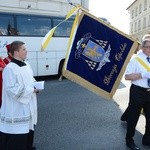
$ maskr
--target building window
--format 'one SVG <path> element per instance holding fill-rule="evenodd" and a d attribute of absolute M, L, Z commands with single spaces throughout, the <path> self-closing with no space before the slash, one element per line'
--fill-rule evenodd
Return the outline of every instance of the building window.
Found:
<path fill-rule="evenodd" d="M 135 26 L 134 30 L 136 33 L 137 29 L 137 22 L 135 22 Z"/>
<path fill-rule="evenodd" d="M 133 33 L 133 24 L 131 24 L 131 33 Z"/>
<path fill-rule="evenodd" d="M 146 28 L 146 17 L 144 17 L 143 20 L 143 28 Z"/>
<path fill-rule="evenodd" d="M 136 7 L 135 12 L 135 16 L 137 16 L 138 7 Z"/>
<path fill-rule="evenodd" d="M 144 10 L 147 10 L 147 0 L 145 0 L 144 3 Z"/>
<path fill-rule="evenodd" d="M 150 27 L 150 14 L 149 16 L 148 23 L 148 27 Z"/>
<path fill-rule="evenodd" d="M 141 30 L 141 20 L 139 20 L 138 23 L 138 30 Z"/>
<path fill-rule="evenodd" d="M 141 14 L 142 10 L 142 4 L 140 4 L 139 7 L 139 14 Z"/>
<path fill-rule="evenodd" d="M 134 10 L 132 10 L 132 20 L 134 17 Z"/>

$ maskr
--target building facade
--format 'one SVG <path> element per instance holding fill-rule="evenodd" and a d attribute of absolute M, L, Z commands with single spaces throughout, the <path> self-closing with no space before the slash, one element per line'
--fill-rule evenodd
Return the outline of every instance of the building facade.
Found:
<path fill-rule="evenodd" d="M 135 0 L 127 9 L 130 15 L 129 30 L 129 34 L 140 42 L 141 42 L 141 40 L 143 36 L 144 35 L 148 33 L 150 33 L 150 0 Z"/>

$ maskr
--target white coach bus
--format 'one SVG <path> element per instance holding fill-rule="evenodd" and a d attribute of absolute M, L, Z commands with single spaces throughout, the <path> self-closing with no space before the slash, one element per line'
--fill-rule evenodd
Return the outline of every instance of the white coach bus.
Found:
<path fill-rule="evenodd" d="M 6 45 L 16 40 L 23 41 L 26 45 L 28 53 L 27 57 L 27 61 L 31 64 L 32 68 L 33 68 L 34 76 L 45 76 L 61 74 L 62 68 L 64 61 L 68 44 L 69 37 L 73 22 L 73 18 L 69 19 L 68 21 L 61 24 L 56 30 L 54 34 L 52 39 L 47 48 L 44 52 L 41 52 L 41 45 L 43 38 L 50 29 L 65 19 L 65 17 L 69 11 L 73 6 L 69 4 L 67 0 L 1 0 L 0 5 L 0 54 L 4 59 L 7 55 Z M 72 0 L 71 3 L 76 4 L 81 4 L 84 8 L 88 9 L 88 0 Z"/>

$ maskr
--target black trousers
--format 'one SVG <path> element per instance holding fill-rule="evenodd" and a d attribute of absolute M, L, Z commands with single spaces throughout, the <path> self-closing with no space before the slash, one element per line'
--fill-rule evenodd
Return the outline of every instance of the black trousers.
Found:
<path fill-rule="evenodd" d="M 33 146 L 34 135 L 34 131 L 30 130 L 28 134 L 27 141 L 27 150 L 31 150 Z"/>
<path fill-rule="evenodd" d="M 122 115 L 121 118 L 122 121 L 127 121 L 127 118 L 129 114 L 129 106 L 128 106 Z"/>
<path fill-rule="evenodd" d="M 0 150 L 31 150 L 31 149 L 33 145 L 34 131 L 30 130 L 30 132 L 26 134 L 9 134 L 0 132 Z"/>
<path fill-rule="evenodd" d="M 129 142 L 134 142 L 133 138 L 135 134 L 135 130 L 141 111 L 142 107 L 143 108 L 145 115 L 146 120 L 145 133 L 143 137 L 144 142 L 145 141 L 149 141 L 150 143 L 150 91 L 147 91 L 147 89 L 137 86 L 132 84 L 130 88 L 129 102 L 127 119 L 127 126 L 126 141 Z"/>

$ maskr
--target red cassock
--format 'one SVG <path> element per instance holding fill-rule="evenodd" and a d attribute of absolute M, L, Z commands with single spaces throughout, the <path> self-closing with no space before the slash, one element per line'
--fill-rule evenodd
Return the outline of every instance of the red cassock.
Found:
<path fill-rule="evenodd" d="M 12 58 L 9 54 L 8 57 L 4 58 L 4 60 L 2 61 L 4 61 L 6 65 L 12 60 Z"/>
<path fill-rule="evenodd" d="M 12 58 L 9 53 L 10 53 L 10 50 L 11 44 L 10 44 L 6 45 L 6 47 L 8 56 L 2 60 L 4 61 L 6 65 L 12 60 Z"/>
<path fill-rule="evenodd" d="M 2 58 L 0 58 L 0 107 L 2 103 L 2 72 L 5 66 L 5 64 Z"/>

